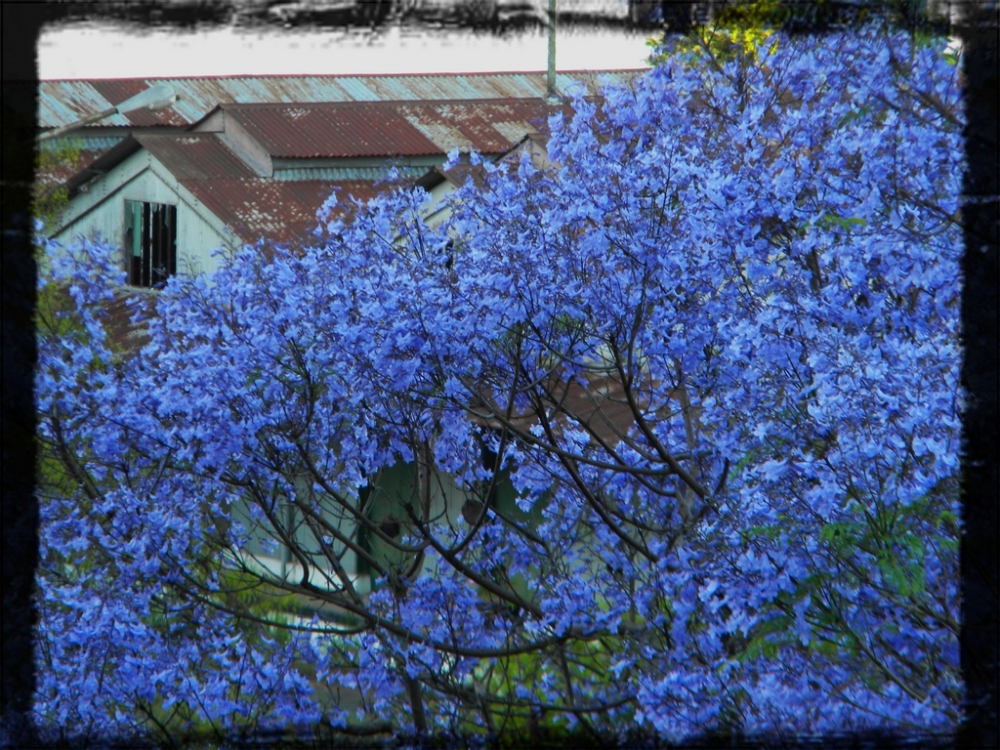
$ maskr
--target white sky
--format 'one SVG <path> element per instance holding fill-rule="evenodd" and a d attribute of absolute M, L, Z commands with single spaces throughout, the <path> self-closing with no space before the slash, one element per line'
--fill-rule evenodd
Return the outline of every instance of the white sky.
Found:
<path fill-rule="evenodd" d="M 160 77 L 280 74 L 323 74 L 544 71 L 547 61 L 547 41 L 543 30 L 501 37 L 467 30 L 416 29 L 390 25 L 375 32 L 320 30 L 314 28 L 251 30 L 220 27 L 186 32 L 80 23 L 44 30 L 38 44 L 39 79 Z M 573 28 L 562 26 L 557 34 L 557 70 L 615 69 L 644 67 L 647 54 L 646 35 L 621 29 Z"/>

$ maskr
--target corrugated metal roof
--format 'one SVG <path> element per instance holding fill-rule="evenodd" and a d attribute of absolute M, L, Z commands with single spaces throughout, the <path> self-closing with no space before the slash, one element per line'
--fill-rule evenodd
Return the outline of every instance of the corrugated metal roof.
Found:
<path fill-rule="evenodd" d="M 542 72 L 523 73 L 483 73 L 406 75 L 252 76 L 175 78 L 136 78 L 93 80 L 54 80 L 39 82 L 39 126 L 51 128 L 69 124 L 113 106 L 148 87 L 160 83 L 171 84 L 181 98 L 171 107 L 157 112 L 137 111 L 124 115 L 115 115 L 87 128 L 168 125 L 178 126 L 195 122 L 221 103 L 284 102 L 332 102 L 406 100 L 499 99 L 503 98 L 540 99 L 546 97 L 546 75 Z M 597 72 L 575 71 L 558 73 L 556 79 L 557 92 L 566 93 L 581 81 L 590 92 L 596 93 L 602 81 L 630 78 L 642 70 Z"/>
<path fill-rule="evenodd" d="M 117 289 L 114 299 L 100 305 L 105 316 L 102 322 L 112 348 L 119 357 L 126 358 L 133 356 L 150 342 L 149 321 L 155 314 L 156 294 L 155 290 L 135 287 Z M 133 323 L 133 310 L 129 299 L 134 299 L 139 302 L 144 321 L 140 323 Z"/>
<path fill-rule="evenodd" d="M 546 409 L 546 415 L 556 434 L 560 436 L 565 428 L 582 429 L 611 446 L 616 445 L 635 428 L 635 416 L 621 380 L 615 375 L 598 369 L 580 377 L 569 380 L 556 371 L 544 382 L 536 383 L 531 392 L 540 397 Z M 495 402 L 483 391 L 479 401 L 471 404 L 473 411 L 478 415 L 493 414 L 488 418 L 478 416 L 473 418 L 474 422 L 496 429 L 508 427 L 521 432 L 530 439 L 530 429 L 539 423 L 539 414 L 534 408 L 517 412 L 509 418 L 502 417 L 507 411 L 504 404 Z M 631 395 L 645 411 L 650 405 L 651 385 L 648 381 L 634 383 Z M 667 392 L 667 399 L 673 399 L 673 392 Z"/>
<path fill-rule="evenodd" d="M 544 127 L 546 119 L 556 108 L 540 100 L 503 99 L 490 101 L 474 100 L 427 102 L 316 103 L 221 105 L 228 118 L 233 118 L 275 158 L 337 158 L 444 155 L 455 148 L 490 153 L 504 152 L 526 134 Z"/>
<path fill-rule="evenodd" d="M 316 223 L 316 212 L 338 185 L 364 199 L 378 193 L 377 182 L 387 178 L 393 157 L 444 157 L 451 149 L 466 146 L 497 154 L 512 148 L 511 135 L 521 136 L 553 108 L 538 101 L 504 100 L 445 102 L 233 105 L 223 106 L 227 120 L 232 117 L 276 157 L 289 159 L 277 179 L 261 177 L 215 132 L 187 131 L 169 134 L 135 134 L 92 165 L 76 174 L 69 183 L 72 194 L 85 182 L 108 171 L 141 147 L 145 149 L 209 210 L 247 242 L 263 236 L 280 242 L 303 237 Z M 385 166 L 366 164 L 294 163 L 299 159 L 317 158 L 384 158 Z M 413 181 L 427 166 L 402 166 L 397 179 Z M 496 129 L 495 120 L 510 126 Z"/>
<path fill-rule="evenodd" d="M 135 139 L 157 159 L 180 181 L 194 180 L 239 179 L 257 177 L 256 173 L 243 161 L 238 157 L 215 135 L 198 133 L 183 135 L 135 135 Z"/>
<path fill-rule="evenodd" d="M 403 115 L 393 107 L 380 107 L 369 103 L 329 104 L 308 103 L 299 105 L 273 104 L 223 105 L 227 118 L 232 117 L 256 139 L 273 158 L 305 158 L 318 157 L 339 158 L 406 155 L 428 155 L 441 152 L 439 148 L 409 124 Z"/>
<path fill-rule="evenodd" d="M 310 179 L 295 181 L 276 181 L 258 176 L 213 133 L 191 133 L 180 135 L 136 135 L 133 139 L 147 150 L 188 190 L 208 209 L 243 240 L 252 242 L 262 237 L 279 243 L 309 237 L 309 231 L 317 225 L 316 212 L 338 186 L 342 195 L 355 194 L 360 198 L 367 198 L 379 193 L 375 180 L 346 182 L 342 180 Z"/>
<path fill-rule="evenodd" d="M 176 105 L 154 112 L 145 109 L 135 110 L 125 116 L 117 115 L 105 122 L 109 123 L 113 120 L 127 120 L 127 124 L 138 127 L 145 127 L 163 125 L 182 127 L 188 123 L 181 110 Z M 149 84 L 139 79 L 93 80 L 93 88 L 106 99 L 109 107 L 126 100 L 149 88 Z"/>
<path fill-rule="evenodd" d="M 477 102 L 453 102 L 405 104 L 400 107 L 409 121 L 429 138 L 448 151 L 457 146 L 451 145 L 451 140 L 460 136 L 468 142 L 466 147 L 484 153 L 499 153 L 506 150 L 528 133 L 544 129 L 549 116 L 560 109 L 539 100 L 506 99 L 501 101 Z M 441 131 L 442 126 L 449 129 Z"/>
<path fill-rule="evenodd" d="M 373 197 L 390 185 L 385 178 L 386 170 L 379 170 L 377 179 L 360 179 L 348 169 L 330 179 L 325 170 L 302 170 L 298 180 L 276 180 L 259 176 L 228 148 L 216 133 L 180 133 L 182 134 L 134 135 L 90 167 L 79 172 L 68 183 L 72 195 L 80 185 L 107 172 L 137 150 L 144 148 L 188 191 L 243 241 L 254 242 L 262 237 L 273 242 L 288 242 L 311 237 L 310 231 L 318 225 L 317 211 L 336 189 L 341 200 L 335 208 L 334 214 L 349 213 L 354 207 L 349 195 L 364 201 Z M 399 180 L 412 180 L 409 172 L 401 170 Z"/>
<path fill-rule="evenodd" d="M 277 181 L 260 178 L 245 179 L 181 180 L 183 185 L 242 240 L 252 242 L 262 237 L 273 242 L 290 242 L 309 238 L 313 229 L 318 225 L 317 211 L 337 188 L 339 199 L 335 214 L 348 213 L 354 208 L 348 197 L 367 200 L 381 193 L 388 185 L 372 181 L 342 182 L 323 180 L 294 181 Z"/>

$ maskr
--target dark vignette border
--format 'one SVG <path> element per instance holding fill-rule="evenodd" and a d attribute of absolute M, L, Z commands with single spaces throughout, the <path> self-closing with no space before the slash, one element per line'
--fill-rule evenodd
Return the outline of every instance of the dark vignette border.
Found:
<path fill-rule="evenodd" d="M 795 738 L 772 736 L 737 737 L 706 734 L 687 743 L 688 747 L 836 747 L 840 748 L 997 747 L 998 605 L 997 547 L 998 543 L 997 402 L 998 380 L 998 228 L 1000 224 L 997 143 L 998 103 L 998 9 L 996 0 L 968 0 L 957 28 L 965 43 L 964 72 L 967 79 L 965 149 L 968 166 L 963 185 L 964 236 L 962 325 L 965 354 L 960 378 L 970 400 L 963 421 L 963 535 L 961 557 L 963 584 L 961 664 L 966 684 L 966 718 L 953 739 L 876 732 Z M 31 251 L 31 196 L 37 88 L 36 44 L 43 25 L 71 20 L 123 20 L 182 29 L 227 23 L 238 3 L 177 0 L 168 3 L 74 2 L 5 2 L 1 5 L 3 34 L 2 269 L 2 517 L 2 699 L 0 703 L 0 746 L 20 748 L 42 747 L 29 716 L 35 686 L 33 628 L 38 619 L 31 593 L 38 559 L 38 501 L 34 494 L 35 426 L 32 373 L 36 360 L 34 324 L 36 266 Z M 57 744 L 61 747 L 148 747 L 140 738 L 67 738 Z M 468 738 L 400 738 L 389 746 L 454 748 L 482 745 Z M 256 747 L 329 747 L 330 743 L 303 737 L 300 742 L 264 732 L 244 745 Z M 571 735 L 533 738 L 534 747 L 606 747 L 590 736 Z M 871 4 L 892 7 L 903 24 L 914 20 L 911 11 L 924 0 L 873 0 Z M 796 15 L 795 31 L 817 30 L 828 25 L 810 12 Z M 670 746 L 654 736 L 641 734 L 629 741 L 629 747 L 658 748 Z M 356 746 L 373 747 L 359 737 Z"/>
<path fill-rule="evenodd" d="M 998 225 L 1000 221 L 1000 165 L 997 148 L 998 128 L 998 6 L 996 0 L 968 6 L 965 34 L 966 113 L 965 145 L 966 169 L 963 185 L 963 230 L 964 234 L 962 324 L 965 353 L 960 379 L 969 403 L 963 418 L 963 535 L 961 549 L 962 596 L 961 666 L 966 685 L 966 718 L 956 738 L 960 747 L 997 747 L 998 659 L 998 480 L 997 459 L 998 403 Z"/>

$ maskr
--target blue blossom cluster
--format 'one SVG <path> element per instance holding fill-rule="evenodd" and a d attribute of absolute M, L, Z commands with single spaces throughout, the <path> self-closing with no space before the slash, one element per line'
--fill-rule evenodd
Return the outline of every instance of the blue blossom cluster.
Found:
<path fill-rule="evenodd" d="M 434 229 L 420 221 L 425 194 L 400 190 L 360 207 L 354 220 L 330 222 L 298 247 L 245 247 L 209 277 L 172 278 L 149 313 L 136 303 L 133 320 L 151 339 L 139 353 L 116 351 L 101 318 L 122 281 L 106 245 L 53 248 L 42 292 L 57 300 L 41 322 L 38 398 L 45 451 L 38 714 L 43 724 L 123 732 L 250 731 L 261 726 L 386 721 L 384 731 L 494 732 L 545 722 L 615 732 L 635 723 L 674 739 L 710 728 L 807 732 L 887 726 L 948 730 L 959 720 L 958 570 L 960 81 L 938 45 L 875 28 L 850 36 L 782 38 L 754 55 L 721 60 L 704 50 L 672 55 L 635 83 L 573 101 L 573 116 L 553 118 L 545 169 L 530 160 L 477 164 L 478 176 L 450 195 L 451 217 Z M 254 564 L 248 552 L 264 530 L 288 556 L 281 576 Z M 288 600 L 321 602 L 338 616 L 297 615 Z M 390 497 L 381 478 L 402 466 L 408 479 Z"/>

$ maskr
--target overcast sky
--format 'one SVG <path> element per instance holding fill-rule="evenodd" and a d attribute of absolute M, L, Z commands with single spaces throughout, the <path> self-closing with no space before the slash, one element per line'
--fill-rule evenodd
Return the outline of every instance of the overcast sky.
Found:
<path fill-rule="evenodd" d="M 540 30 L 502 36 L 461 29 L 403 28 L 393 23 L 375 32 L 309 28 L 254 30 L 219 27 L 185 32 L 89 22 L 53 27 L 43 32 L 37 49 L 40 79 L 154 77 L 226 75 L 481 72 L 545 70 L 547 58 L 546 34 Z M 557 70 L 594 70 L 644 67 L 648 50 L 644 43 L 648 35 L 617 28 L 576 28 L 561 25 L 557 38 Z"/>

